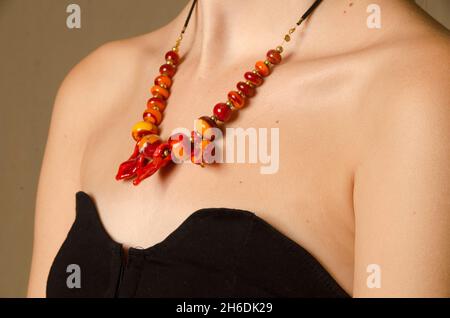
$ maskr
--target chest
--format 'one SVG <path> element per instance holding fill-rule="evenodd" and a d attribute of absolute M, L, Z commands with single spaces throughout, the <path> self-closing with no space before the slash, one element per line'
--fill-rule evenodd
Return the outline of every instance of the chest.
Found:
<path fill-rule="evenodd" d="M 302 73 L 296 68 L 288 68 L 287 63 L 285 68 L 278 69 L 267 79 L 244 109 L 240 111 L 226 127 L 244 130 L 243 144 L 239 145 L 238 137 L 234 138 L 235 144 L 233 161 L 202 168 L 189 163 L 174 165 L 146 180 L 137 187 L 127 182 L 117 182 L 114 178 L 119 164 L 128 158 L 134 146 L 130 133 L 130 127 L 139 120 L 150 94 L 147 85 L 152 82 L 148 75 L 143 74 L 127 89 L 127 98 L 118 101 L 117 112 L 105 114 L 97 132 L 90 139 L 85 151 L 82 170 L 83 189 L 93 193 L 105 227 L 114 239 L 127 245 L 145 247 L 161 241 L 194 211 L 207 207 L 226 207 L 252 211 L 299 244 L 332 268 L 347 267 L 341 276 L 350 275 L 351 269 L 353 242 L 352 171 L 355 159 L 353 139 L 356 133 L 354 113 L 358 99 L 351 94 L 352 86 L 343 85 L 344 72 L 335 72 L 325 78 L 316 70 Z M 213 106 L 223 100 L 241 76 L 244 66 L 238 65 L 222 72 L 220 78 L 209 78 L 188 69 L 176 75 L 161 127 L 161 137 L 168 137 L 174 128 L 193 129 L 193 119 L 210 114 Z M 243 152 L 243 162 L 238 162 L 239 152 Z M 224 142 L 224 155 L 230 151 Z"/>

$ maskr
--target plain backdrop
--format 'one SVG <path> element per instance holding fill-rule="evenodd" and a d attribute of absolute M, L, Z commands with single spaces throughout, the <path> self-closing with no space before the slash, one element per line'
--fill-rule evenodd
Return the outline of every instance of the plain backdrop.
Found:
<path fill-rule="evenodd" d="M 149 32 L 165 24 L 175 17 L 189 0 L 0 0 L 0 103 L 1 107 L 0 124 L 0 254 L 0 297 L 25 297 L 32 249 L 35 196 L 40 167 L 43 156 L 54 98 L 60 83 L 71 68 L 90 52 L 105 42 Z M 450 0 L 418 0 L 417 2 L 448 28 L 450 27 Z M 78 4 L 82 11 L 82 28 L 75 30 L 66 28 L 66 7 L 72 3 Z"/>

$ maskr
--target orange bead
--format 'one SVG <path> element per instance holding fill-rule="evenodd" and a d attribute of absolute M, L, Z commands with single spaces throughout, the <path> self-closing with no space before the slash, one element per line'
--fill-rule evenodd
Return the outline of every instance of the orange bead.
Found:
<path fill-rule="evenodd" d="M 213 120 L 206 116 L 203 116 L 196 120 L 194 125 L 195 129 L 196 132 L 201 135 L 204 139 L 211 140 L 213 139 L 215 135 L 213 129 L 209 129 L 212 128 L 217 128 L 217 126 Z"/>
<path fill-rule="evenodd" d="M 156 85 L 154 85 L 151 89 L 151 94 L 155 96 L 159 96 L 165 99 L 165 100 L 168 99 L 169 95 L 170 95 L 168 90 L 160 86 Z"/>
<path fill-rule="evenodd" d="M 160 124 L 162 120 L 162 116 L 161 112 L 156 109 L 152 108 L 149 108 L 144 112 L 143 117 L 144 121 L 149 122 L 153 124 L 158 125 Z"/>
<path fill-rule="evenodd" d="M 142 121 L 144 122 L 139 122 L 134 125 L 132 129 L 132 136 L 134 140 L 139 141 L 143 136 L 151 134 L 157 134 L 158 132 L 158 127 L 155 125 L 151 123 L 146 122 Z"/>
<path fill-rule="evenodd" d="M 165 103 L 164 99 L 159 98 L 155 97 L 153 97 L 149 99 L 147 103 L 147 108 L 150 109 L 154 107 L 158 107 L 161 112 L 165 110 L 166 106 L 166 101 Z"/>
<path fill-rule="evenodd" d="M 245 103 L 245 98 L 237 92 L 235 91 L 230 91 L 228 94 L 228 98 L 235 108 L 239 109 L 244 107 Z"/>
<path fill-rule="evenodd" d="M 258 61 L 257 63 L 256 61 L 255 67 L 259 75 L 263 76 L 264 77 L 268 76 L 270 74 L 270 70 L 269 66 L 268 66 L 262 61 Z"/>
<path fill-rule="evenodd" d="M 170 88 L 172 84 L 172 81 L 168 76 L 164 75 L 160 75 L 155 79 L 154 84 L 165 88 Z"/>

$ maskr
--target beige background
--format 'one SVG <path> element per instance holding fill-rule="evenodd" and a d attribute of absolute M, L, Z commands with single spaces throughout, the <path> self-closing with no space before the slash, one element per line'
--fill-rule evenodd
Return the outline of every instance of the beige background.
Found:
<path fill-rule="evenodd" d="M 0 103 L 1 107 L 0 124 L 0 171 L 1 175 L 0 188 L 0 297 L 25 297 L 32 248 L 33 220 L 36 188 L 49 125 L 53 101 L 58 87 L 65 75 L 77 62 L 102 43 L 115 39 L 127 37 L 148 32 L 163 25 L 175 17 L 188 0 L 164 0 L 164 6 L 160 0 L 0 0 Z M 450 0 L 417 0 L 422 5 L 448 28 L 450 27 Z M 65 23 L 67 15 L 66 8 L 69 3 L 75 3 L 81 6 L 82 14 L 82 30 L 68 30 Z"/>

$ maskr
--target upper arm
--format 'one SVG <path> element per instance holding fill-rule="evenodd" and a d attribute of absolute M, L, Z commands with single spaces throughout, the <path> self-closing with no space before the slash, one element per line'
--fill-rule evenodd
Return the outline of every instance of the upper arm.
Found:
<path fill-rule="evenodd" d="M 107 75 L 102 70 L 107 70 L 110 66 L 107 61 L 113 44 L 107 44 L 96 50 L 71 70 L 60 87 L 54 104 L 51 119 L 39 180 L 36 200 L 35 215 L 35 227 L 32 263 L 28 289 L 28 297 L 45 297 L 46 283 L 50 267 L 75 218 L 75 193 L 82 188 L 80 177 L 84 150 L 89 136 L 95 128 L 97 120 L 101 113 L 97 106 L 97 100 L 104 98 L 102 85 L 107 85 L 103 77 Z"/>
<path fill-rule="evenodd" d="M 377 122 L 377 131 L 368 142 L 372 144 L 368 154 L 355 173 L 354 203 L 355 209 L 355 260 L 354 297 L 450 297 L 450 291 L 450 128 L 450 101 L 448 72 L 435 72 L 436 76 L 425 84 L 411 87 L 387 109 L 384 105 L 378 105 L 383 111 L 378 112 L 372 119 Z M 366 280 L 380 277 L 380 288 L 370 288 Z M 381 270 L 373 276 L 373 268 Z M 376 267 L 367 267 L 374 263 Z"/>

